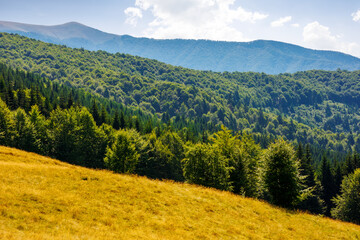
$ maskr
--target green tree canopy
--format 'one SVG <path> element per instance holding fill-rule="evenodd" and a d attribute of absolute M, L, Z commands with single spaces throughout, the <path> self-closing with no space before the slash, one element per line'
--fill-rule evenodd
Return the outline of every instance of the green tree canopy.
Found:
<path fill-rule="evenodd" d="M 184 177 L 188 182 L 224 190 L 231 190 L 230 175 L 230 171 L 231 169 L 228 165 L 227 160 L 221 153 L 219 149 L 209 144 L 198 143 L 194 146 L 189 147 L 189 149 L 186 153 L 183 162 Z"/>
<path fill-rule="evenodd" d="M 121 173 L 134 173 L 136 165 L 139 158 L 139 154 L 136 150 L 136 145 L 131 139 L 130 134 L 125 130 L 119 131 L 115 142 L 112 146 L 107 148 L 107 151 L 104 160 L 106 166 L 110 169 L 116 172 Z"/>
<path fill-rule="evenodd" d="M 281 139 L 271 144 L 265 154 L 265 174 L 264 179 L 265 185 L 270 196 L 270 201 L 275 204 L 279 206 L 286 207 L 293 207 L 296 203 L 300 196 L 301 182 L 299 170 L 299 162 L 297 161 L 295 152 L 292 146 L 284 140 Z"/>
<path fill-rule="evenodd" d="M 346 221 L 352 222 L 360 225 L 360 169 L 358 169 L 353 173 L 343 179 L 341 186 L 341 194 L 336 197 L 333 200 L 336 206 L 331 212 L 332 216 L 339 219 Z"/>

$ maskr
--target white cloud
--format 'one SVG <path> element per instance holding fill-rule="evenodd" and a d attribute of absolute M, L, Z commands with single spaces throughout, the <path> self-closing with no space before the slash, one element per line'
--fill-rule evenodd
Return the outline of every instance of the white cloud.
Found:
<path fill-rule="evenodd" d="M 359 10 L 356 12 L 352 13 L 351 17 L 352 16 L 353 17 L 353 21 L 357 22 L 360 21 L 360 10 Z"/>
<path fill-rule="evenodd" d="M 271 22 L 271 26 L 274 27 L 280 27 L 284 26 L 284 24 L 291 21 L 292 19 L 292 17 L 290 16 L 285 16 L 287 17 L 283 17 L 275 21 Z"/>
<path fill-rule="evenodd" d="M 300 24 L 296 23 L 292 24 L 291 25 L 291 26 L 296 28 L 300 27 Z"/>
<path fill-rule="evenodd" d="M 239 30 L 234 27 L 237 22 L 251 23 L 255 23 L 268 17 L 268 15 L 259 12 L 246 10 L 241 7 L 233 7 L 235 0 L 146 0 L 136 0 L 135 6 L 143 11 L 148 11 L 153 15 L 154 19 L 149 25 L 145 33 L 147 37 L 162 38 L 182 38 L 201 39 L 224 40 L 244 41 L 247 40 Z"/>
<path fill-rule="evenodd" d="M 306 25 L 303 30 L 303 40 L 307 47 L 318 49 L 327 50 L 331 50 L 338 51 L 354 55 L 355 56 L 360 56 L 360 45 L 354 42 L 348 43 L 350 42 L 343 41 L 342 37 L 337 35 L 333 35 L 330 31 L 329 27 L 323 26 L 319 22 L 315 21 Z"/>
<path fill-rule="evenodd" d="M 136 26 L 139 18 L 142 18 L 142 10 L 138 8 L 130 7 L 126 9 L 125 8 L 124 12 L 127 16 L 126 23 L 131 25 Z"/>

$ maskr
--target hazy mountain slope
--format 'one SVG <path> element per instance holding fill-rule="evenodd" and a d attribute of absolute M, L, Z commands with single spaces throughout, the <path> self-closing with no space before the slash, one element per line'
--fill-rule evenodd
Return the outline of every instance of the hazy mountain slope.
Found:
<path fill-rule="evenodd" d="M 228 193 L 184 184 L 155 181 L 135 176 L 114 174 L 107 171 L 97 171 L 74 166 L 34 154 L 10 148 L 0 147 L 0 217 L 0 239 L 148 239 L 338 239 L 358 239 L 360 235 L 360 226 L 305 214 L 286 211 L 256 200 L 248 199 Z"/>
<path fill-rule="evenodd" d="M 43 26 L 0 21 L 0 31 L 20 34 L 26 36 L 51 43 L 64 44 L 72 47 L 83 48 L 91 50 L 105 50 L 111 52 L 118 52 L 131 54 L 154 59 L 171 64 L 201 70 L 224 71 L 249 71 L 271 73 L 269 74 L 317 69 L 328 70 L 344 69 L 349 70 L 356 70 L 360 69 L 360 59 L 339 52 L 310 50 L 299 46 L 273 41 L 267 41 L 261 40 L 250 42 L 232 42 L 197 40 L 183 40 L 179 39 L 171 40 L 159 40 L 144 38 L 137 38 L 125 35 L 120 36 L 103 32 L 75 22 L 72 22 L 61 25 L 51 26 Z"/>

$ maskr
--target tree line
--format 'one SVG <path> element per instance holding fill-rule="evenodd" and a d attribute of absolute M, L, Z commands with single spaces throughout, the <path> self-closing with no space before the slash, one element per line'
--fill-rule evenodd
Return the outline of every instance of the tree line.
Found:
<path fill-rule="evenodd" d="M 320 173 L 316 174 L 311 164 L 312 160 L 308 145 L 303 153 L 301 144 L 296 151 L 291 144 L 283 139 L 277 140 L 269 145 L 268 149 L 262 149 L 249 134 L 235 135 L 224 127 L 209 137 L 207 142 L 185 142 L 183 136 L 170 128 L 161 130 L 153 129 L 150 133 L 142 135 L 135 128 L 115 130 L 112 126 L 105 123 L 97 127 L 94 117 L 86 107 L 71 107 L 67 109 L 58 108 L 52 111 L 47 119 L 35 104 L 27 114 L 21 107 L 11 112 L 4 102 L 0 99 L 0 144 L 14 147 L 54 157 L 70 163 L 93 168 L 105 168 L 120 173 L 129 173 L 147 176 L 151 178 L 168 179 L 187 182 L 229 191 L 249 197 L 264 199 L 276 205 L 292 209 L 296 208 L 319 214 L 323 214 L 358 223 L 359 208 L 351 208 L 359 196 L 353 193 L 358 187 L 359 183 L 356 177 L 360 173 L 354 169 L 359 167 L 359 158 L 356 153 L 348 158 L 348 164 L 346 169 L 349 173 L 341 184 L 343 176 L 341 171 L 339 177 L 340 182 L 336 182 L 328 161 L 324 158 L 321 166 Z"/>
<path fill-rule="evenodd" d="M 107 83 L 102 86 L 89 79 L 90 88 L 86 90 L 72 81 L 87 81 L 85 63 L 92 60 L 87 58 L 67 68 L 49 65 L 53 75 L 48 75 L 48 69 L 44 63 L 51 64 L 56 60 L 68 61 L 60 53 L 74 54 L 75 50 L 39 42 L 35 52 L 31 52 L 31 46 L 25 52 L 11 51 L 33 42 L 25 39 L 23 43 L 19 40 L 10 47 L 4 44 L 5 54 L 3 59 L 18 58 L 23 55 L 34 60 L 26 63 L 32 66 L 41 66 L 36 74 L 12 69 L 0 63 L 0 95 L 3 100 L 0 107 L 0 144 L 48 155 L 70 163 L 96 168 L 104 168 L 123 173 L 133 173 L 154 178 L 184 181 L 229 191 L 251 197 L 261 198 L 280 206 L 340 217 L 343 211 L 342 204 L 354 204 L 348 201 L 348 196 L 355 196 L 345 189 L 356 187 L 355 169 L 360 168 L 356 150 L 360 140 L 354 133 L 342 134 L 309 127 L 287 117 L 280 112 L 256 107 L 267 106 L 257 102 L 260 98 L 250 89 L 251 96 L 244 96 L 244 88 L 235 87 L 229 92 L 221 78 L 229 73 L 220 75 L 209 72 L 198 72 L 169 66 L 159 69 L 160 63 L 124 55 L 111 55 L 101 51 L 94 53 L 100 63 L 115 64 L 110 58 L 123 58 L 119 63 L 124 72 L 113 75 L 114 68 L 92 69 L 94 78 Z M 253 87 L 267 81 L 277 85 L 276 81 L 267 75 L 249 73 L 238 78 Z M 122 90 L 136 101 L 126 98 L 115 98 L 109 86 L 119 84 Z M 323 111 L 328 117 L 333 117 L 335 123 L 340 121 L 333 110 L 342 108 L 328 102 Z M 57 59 L 51 55 L 37 55 L 40 48 L 57 48 Z M 277 140 L 281 135 L 297 145 L 296 151 L 287 140 Z M 350 179 L 351 184 L 341 184 L 343 180 Z M 291 76 L 281 75 L 286 83 Z M 210 89 L 218 90 L 212 98 Z M 307 143 L 304 150 L 300 142 Z M 223 122 L 228 128 L 220 128 Z M 321 102 L 318 113 L 322 114 Z M 156 110 L 147 111 L 150 106 Z M 226 92 L 232 93 L 224 98 Z M 287 114 L 294 110 L 288 109 Z"/>

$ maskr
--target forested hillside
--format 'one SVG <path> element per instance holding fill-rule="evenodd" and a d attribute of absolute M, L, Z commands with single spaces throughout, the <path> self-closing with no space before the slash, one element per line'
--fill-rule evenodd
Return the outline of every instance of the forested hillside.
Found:
<path fill-rule="evenodd" d="M 352 101 L 358 97 L 356 72 L 328 72 L 316 71 L 274 76 L 254 73 L 219 73 L 195 71 L 166 65 L 159 62 L 121 54 L 112 55 L 105 52 L 93 52 L 48 44 L 14 35 L 2 34 L 0 38 L 0 62 L 0 102 L 0 144 L 48 155 L 70 163 L 95 168 L 105 168 L 121 173 L 134 173 L 154 178 L 188 182 L 229 191 L 246 196 L 263 199 L 283 207 L 300 209 L 358 223 L 357 210 L 348 212 L 346 191 L 356 189 L 342 182 L 357 178 L 360 158 L 356 151 L 359 144 L 357 121 L 358 104 Z M 336 124 L 328 130 L 321 129 L 323 122 L 317 121 L 316 114 L 323 115 L 326 121 L 337 120 Z M 292 120 L 315 113 L 314 119 L 310 118 L 303 123 Z M 344 114 L 340 111 L 346 111 L 347 125 L 342 121 Z"/>
<path fill-rule="evenodd" d="M 358 141 L 359 121 L 358 103 L 359 93 L 359 72 L 337 71 L 333 72 L 319 71 L 300 72 L 293 74 L 269 75 L 261 73 L 219 73 L 191 70 L 164 64 L 157 61 L 121 54 L 110 54 L 102 51 L 92 52 L 81 49 L 74 49 L 33 40 L 23 37 L 2 33 L 0 39 L 0 61 L 14 68 L 19 68 L 37 73 L 53 82 L 83 89 L 97 95 L 123 104 L 131 108 L 140 108 L 144 113 L 156 115 L 166 121 L 173 117 L 174 124 L 181 125 L 187 119 L 192 119 L 199 125 L 207 125 L 199 128 L 200 133 L 210 127 L 212 131 L 216 130 L 215 126 L 223 124 L 234 131 L 242 130 L 257 133 L 259 138 L 271 139 L 279 136 L 320 147 L 345 152 L 360 148 L 360 141 Z"/>

